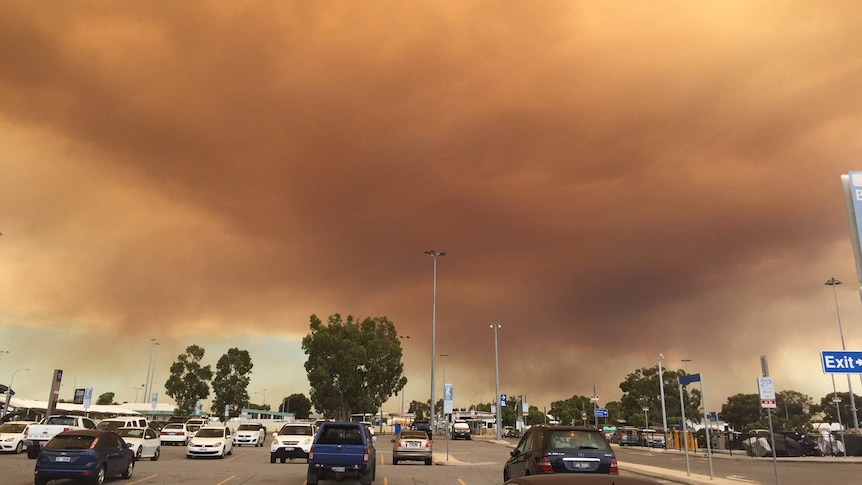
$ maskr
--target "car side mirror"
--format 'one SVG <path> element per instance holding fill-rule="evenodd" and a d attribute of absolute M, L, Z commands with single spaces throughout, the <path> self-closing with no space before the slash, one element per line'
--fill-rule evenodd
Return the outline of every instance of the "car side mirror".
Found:
<path fill-rule="evenodd" d="M 511 451 L 510 454 L 512 457 L 516 457 L 519 453 L 519 450 L 515 449 Z"/>
<path fill-rule="evenodd" d="M 126 447 L 128 448 L 132 448 L 133 444 L 131 443 L 126 443 Z"/>
<path fill-rule="evenodd" d="M 391 439 L 390 441 L 391 443 L 395 443 L 397 441 L 395 439 Z"/>

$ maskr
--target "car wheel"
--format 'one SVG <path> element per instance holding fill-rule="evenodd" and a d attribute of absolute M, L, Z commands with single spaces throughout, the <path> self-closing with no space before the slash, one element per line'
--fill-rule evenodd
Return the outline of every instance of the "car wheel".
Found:
<path fill-rule="evenodd" d="M 135 461 L 140 460 L 142 457 L 142 447 L 138 447 L 138 448 L 136 451 L 134 458 Z"/>
<path fill-rule="evenodd" d="M 432 465 L 432 459 L 430 458 L 426 459 L 425 460 L 425 464 L 426 466 L 431 465 Z"/>
<path fill-rule="evenodd" d="M 309 470 L 307 474 L 307 485 L 317 485 L 318 481 L 318 472 L 315 470 Z"/>
<path fill-rule="evenodd" d="M 129 479 L 132 477 L 134 470 L 135 462 L 134 460 L 130 460 L 128 465 L 122 476 L 123 479 Z"/>
<path fill-rule="evenodd" d="M 359 481 L 360 485 L 371 485 L 373 481 L 373 470 L 369 470 L 365 473 L 361 475 L 360 474 Z"/>
<path fill-rule="evenodd" d="M 276 463 L 276 458 L 273 454 L 272 456 L 271 454 L 270 463 Z"/>
<path fill-rule="evenodd" d="M 23 441 L 19 441 L 16 447 L 15 452 L 16 454 L 20 454 L 23 450 Z"/>
<path fill-rule="evenodd" d="M 398 459 L 394 458 L 393 457 L 392 464 L 394 465 L 398 465 L 399 461 Z"/>
<path fill-rule="evenodd" d="M 48 480 L 46 479 L 36 478 L 35 481 L 35 485 L 46 485 L 48 484 Z"/>
<path fill-rule="evenodd" d="M 96 485 L 101 485 L 104 483 L 106 476 L 106 471 L 105 466 L 104 466 L 99 467 L 99 468 L 95 478 L 91 481 Z"/>
<path fill-rule="evenodd" d="M 227 453 L 227 455 L 232 455 L 232 447 Z"/>
<path fill-rule="evenodd" d="M 154 454 L 151 458 L 151 461 L 156 461 L 159 459 L 160 455 L 160 447 L 157 446 L 157 447 L 154 452 Z"/>
<path fill-rule="evenodd" d="M 40 450 L 36 447 L 29 447 L 28 445 L 27 451 L 27 455 L 29 459 L 33 459 L 37 458 Z"/>

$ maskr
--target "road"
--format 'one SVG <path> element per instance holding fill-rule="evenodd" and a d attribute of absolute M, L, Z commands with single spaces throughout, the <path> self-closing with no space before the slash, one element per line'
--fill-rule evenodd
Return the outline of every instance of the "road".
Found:
<path fill-rule="evenodd" d="M 105 483 L 121 485 L 156 484 L 218 485 L 262 484 L 301 485 L 305 483 L 307 467 L 304 460 L 273 464 L 269 463 L 269 447 L 238 447 L 226 459 L 185 459 L 185 446 L 164 446 L 160 460 L 154 462 L 147 460 L 138 462 L 132 480 L 113 478 Z M 426 466 L 420 462 L 407 462 L 395 466 L 391 465 L 391 435 L 383 435 L 378 438 L 378 467 L 375 485 L 500 485 L 502 481 L 502 468 L 511 448 L 506 445 L 483 439 L 448 441 L 437 437 L 434 444 L 435 466 Z M 708 464 L 702 455 L 691 455 L 691 472 L 699 475 L 700 482 L 686 480 L 684 455 L 674 452 L 614 446 L 623 476 L 640 474 L 643 466 L 654 467 L 676 475 L 657 481 L 662 484 L 697 483 L 710 483 Z M 816 484 L 845 485 L 862 485 L 862 463 L 826 463 L 815 458 L 807 462 L 779 462 L 780 485 L 809 485 Z M 713 460 L 716 483 L 732 483 L 742 485 L 775 483 L 772 461 L 739 456 L 733 459 L 717 457 Z M 26 454 L 14 455 L 0 455 L 0 481 L 5 485 L 32 485 L 35 460 L 27 459 Z M 72 485 L 73 481 L 64 480 L 51 483 L 59 485 Z M 352 485 L 358 481 L 345 481 Z"/>

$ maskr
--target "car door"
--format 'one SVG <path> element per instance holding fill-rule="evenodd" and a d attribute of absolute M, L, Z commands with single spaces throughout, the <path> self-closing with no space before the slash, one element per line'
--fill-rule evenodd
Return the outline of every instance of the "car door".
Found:
<path fill-rule="evenodd" d="M 160 443 L 160 439 L 158 434 L 154 430 L 150 428 L 146 428 L 144 434 L 144 442 L 143 444 L 144 452 L 143 452 L 145 456 L 153 456 Z"/>
<path fill-rule="evenodd" d="M 224 427 L 224 437 L 225 445 L 224 449 L 225 454 L 231 453 L 233 445 L 233 437 L 231 431 L 229 427 Z"/>
<path fill-rule="evenodd" d="M 512 457 L 508 460 L 505 466 L 508 473 L 509 478 L 521 477 L 526 475 L 531 454 L 537 432 L 533 429 L 527 431 L 524 435 L 515 449 L 512 453 Z"/>
<path fill-rule="evenodd" d="M 127 446 L 123 439 L 114 433 L 104 433 L 98 443 L 103 449 L 101 453 L 106 457 L 107 467 L 107 476 L 113 476 L 123 472 L 126 466 L 125 453 Z"/>

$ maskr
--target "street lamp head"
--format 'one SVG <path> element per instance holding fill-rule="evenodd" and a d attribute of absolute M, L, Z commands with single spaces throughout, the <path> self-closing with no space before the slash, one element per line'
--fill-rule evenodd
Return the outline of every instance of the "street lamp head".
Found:
<path fill-rule="evenodd" d="M 429 255 L 433 257 L 439 257 L 446 256 L 446 252 L 439 252 L 437 251 L 432 249 L 432 250 L 425 251 L 425 254 Z"/>
<path fill-rule="evenodd" d="M 659 356 L 659 360 L 662 361 L 664 360 L 664 356 L 663 353 L 660 353 Z"/>
<path fill-rule="evenodd" d="M 833 286 L 842 284 L 841 281 L 835 278 L 831 278 L 825 282 L 825 285 Z"/>
<path fill-rule="evenodd" d="M 501 328 L 501 324 L 491 324 L 490 323 L 489 328 Z"/>

